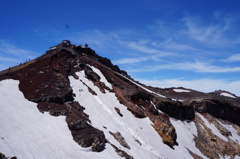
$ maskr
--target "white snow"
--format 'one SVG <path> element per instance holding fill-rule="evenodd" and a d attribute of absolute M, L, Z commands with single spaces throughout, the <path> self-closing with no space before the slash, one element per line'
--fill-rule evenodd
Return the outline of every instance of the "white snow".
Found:
<path fill-rule="evenodd" d="M 1 124 L 0 133 L 0 151 L 9 157 L 15 156 L 19 159 L 28 159 L 32 158 L 39 159 L 47 158 L 56 159 L 60 159 L 64 158 L 75 159 L 81 158 L 85 159 L 89 158 L 94 159 L 122 159 L 115 151 L 113 147 L 107 143 L 104 151 L 99 153 L 91 152 L 91 148 L 83 148 L 76 143 L 72 138 L 71 132 L 69 130 L 64 116 L 54 117 L 47 113 L 41 114 L 37 108 L 37 104 L 26 100 L 18 87 L 19 81 L 13 80 L 4 80 L 0 82 L 0 120 Z M 84 71 L 76 73 L 82 81 L 76 79 L 71 76 L 69 78 L 72 89 L 76 95 L 75 100 L 79 102 L 85 108 L 84 112 L 88 114 L 93 126 L 103 131 L 108 141 L 135 158 L 136 159 L 159 159 L 164 158 L 169 159 L 184 158 L 194 158 L 189 154 L 188 149 L 203 158 L 207 158 L 196 148 L 193 138 L 197 135 L 197 130 L 194 122 L 188 122 L 177 120 L 170 118 L 171 122 L 175 128 L 177 133 L 177 141 L 179 145 L 172 149 L 163 143 L 159 134 L 155 131 L 149 118 L 140 119 L 135 117 L 132 113 L 127 110 L 126 106 L 120 104 L 115 94 L 106 90 L 106 93 L 102 93 L 99 88 L 86 78 Z M 124 147 L 108 132 L 115 132 L 119 131 L 131 148 L 130 150 Z M 201 115 L 197 114 L 214 133 L 226 141 L 226 137 L 222 136 L 215 126 L 211 124 Z M 232 132 L 232 138 L 239 143 L 240 137 L 235 129 L 230 125 L 223 124 L 228 130 Z M 111 85 L 97 68 L 90 66 L 101 78 L 101 82 L 112 89 Z M 156 93 L 128 79 L 128 80 L 142 88 L 150 93 Z M 114 107 L 119 108 L 124 117 L 119 116 Z M 93 95 L 89 92 L 88 87 L 95 91 L 98 95 Z M 164 98 L 166 96 L 158 95 Z"/>
<path fill-rule="evenodd" d="M 226 156 L 228 155 L 222 156 L 219 154 L 218 153 L 219 158 L 222 159 L 231 159 L 231 156 Z M 237 159 L 236 156 L 235 159 Z"/>
<path fill-rule="evenodd" d="M 216 127 L 215 125 L 210 123 L 204 116 L 198 113 L 196 113 L 197 116 L 201 118 L 201 121 L 202 119 L 205 125 L 206 126 L 210 129 L 211 129 L 212 132 L 220 138 L 225 141 L 228 142 L 228 139 L 220 133 L 220 132 Z"/>
<path fill-rule="evenodd" d="M 219 123 L 229 131 L 231 132 L 232 136 L 230 136 L 230 140 L 231 139 L 239 144 L 240 144 L 240 136 L 235 128 L 231 125 L 227 124 L 223 124 L 223 123 L 219 121 Z"/>
<path fill-rule="evenodd" d="M 237 98 L 231 94 L 224 92 L 223 92 L 219 95 L 232 98 Z"/>
<path fill-rule="evenodd" d="M 119 75 L 128 80 L 132 83 L 143 89 L 148 92 L 154 94 L 159 95 L 157 96 L 164 98 L 168 98 L 165 96 L 150 90 L 135 82 L 126 77 L 121 74 L 118 73 Z"/>
<path fill-rule="evenodd" d="M 90 152 L 90 148 L 82 148 L 74 141 L 63 116 L 57 117 L 53 117 L 47 113 L 41 114 L 36 106 L 36 103 L 31 102 L 25 99 L 22 93 L 19 91 L 18 86 L 19 82 L 15 80 L 5 80 L 0 82 L 0 120 L 1 124 L 0 133 L 0 151 L 4 154 L 9 157 L 15 156 L 19 159 L 42 159 L 46 158 L 53 159 L 60 159 L 64 158 L 68 159 L 89 158 L 93 159 L 106 158 L 106 159 L 119 158 L 114 149 L 108 144 L 106 146 L 106 150 L 100 153 Z"/>
<path fill-rule="evenodd" d="M 100 81 L 104 83 L 105 85 L 111 89 L 112 89 L 112 86 L 107 80 L 100 70 L 90 65 L 89 65 L 93 70 L 93 71 L 99 75 L 100 77 Z"/>
<path fill-rule="evenodd" d="M 192 151 L 192 152 L 205 159 L 206 158 L 208 158 L 202 154 L 198 148 L 196 148 L 194 140 L 195 136 L 197 136 L 197 129 L 194 122 L 191 121 L 191 122 L 177 120 L 173 118 L 170 118 L 171 123 L 172 123 L 176 130 L 177 136 L 177 141 L 179 145 L 180 146 L 175 146 L 175 151 L 179 151 L 179 154 L 180 152 L 182 156 L 176 158 L 189 158 L 188 154 L 188 150 L 184 148 L 187 148 Z"/>
<path fill-rule="evenodd" d="M 72 77 L 69 77 L 73 91 L 76 95 L 75 100 L 79 102 L 85 108 L 84 112 L 89 115 L 89 117 L 93 126 L 103 131 L 108 141 L 109 141 L 115 145 L 119 148 L 125 151 L 130 155 L 137 159 L 151 158 L 152 159 L 167 158 L 165 159 L 188 158 L 192 158 L 188 151 L 186 147 L 192 151 L 200 156 L 204 157 L 195 146 L 191 141 L 187 142 L 178 142 L 181 144 L 178 146 L 174 146 L 174 150 L 169 147 L 163 143 L 161 138 L 151 125 L 153 124 L 149 118 L 140 119 L 135 117 L 132 113 L 127 110 L 126 106 L 120 104 L 114 93 L 112 93 L 106 90 L 106 93 L 102 93 L 97 86 L 96 86 L 90 81 L 85 77 L 84 71 L 79 71 L 81 72 L 76 73 L 82 81 L 76 79 Z M 178 135 L 179 141 L 183 141 L 187 138 L 184 137 L 185 131 L 189 131 L 189 135 L 191 134 L 192 138 L 197 133 L 194 133 L 188 129 L 197 129 L 195 128 L 190 128 L 196 126 L 193 124 L 189 124 L 187 128 L 182 131 L 182 128 L 177 126 L 179 121 L 172 121 L 175 123 L 177 131 L 183 135 Z M 117 142 L 112 135 L 108 131 L 115 132 L 119 131 L 126 140 L 129 145 L 131 149 L 130 150 L 124 147 Z M 101 73 L 99 70 L 98 74 L 106 85 L 112 85 L 103 78 Z M 124 117 L 120 117 L 114 108 L 115 107 L 119 108 Z M 87 86 L 94 90 L 97 95 L 93 96 L 88 90 Z M 90 66 L 97 72 L 96 68 Z M 137 139 L 141 144 L 141 145 L 135 140 Z M 187 145 L 191 143 L 190 147 Z M 82 84 L 85 83 L 86 85 Z"/>
<path fill-rule="evenodd" d="M 187 93 L 191 91 L 184 89 L 173 89 L 173 91 L 178 92 L 186 92 Z"/>
<path fill-rule="evenodd" d="M 57 48 L 58 47 L 51 47 L 50 50 L 53 50 Z"/>
<path fill-rule="evenodd" d="M 103 131 L 109 141 L 121 149 L 127 152 L 136 158 L 163 158 L 158 150 L 156 150 L 147 142 L 151 141 L 153 136 L 157 137 L 161 142 L 161 139 L 152 127 L 150 119 L 137 119 L 127 110 L 125 106 L 121 105 L 117 99 L 114 93 L 111 93 L 107 90 L 106 93 L 102 93 L 97 86 L 96 86 L 90 81 L 86 78 L 84 72 L 82 71 L 77 73 L 76 73 L 82 81 L 74 79 L 73 77 L 70 77 L 70 80 L 73 91 L 76 95 L 75 100 L 79 102 L 83 106 L 85 107 L 85 113 L 88 114 L 93 126 Z M 115 133 L 115 132 L 119 131 L 126 140 L 129 145 L 130 145 L 131 149 L 129 150 L 119 144 L 109 132 L 110 131 Z M 88 90 L 87 86 L 91 88 L 97 93 L 97 96 L 93 96 Z M 120 117 L 114 108 L 115 107 L 119 108 L 121 112 L 125 116 Z M 142 146 L 134 140 L 136 139 L 141 142 Z M 97 72 L 99 76 L 102 77 L 101 72 Z M 84 91 L 79 92 L 80 88 Z M 83 82 L 87 85 L 86 87 L 83 83 Z M 139 152 L 139 149 L 143 150 Z M 154 135 L 152 136 L 152 132 Z M 107 129 L 103 128 L 106 127 Z"/>

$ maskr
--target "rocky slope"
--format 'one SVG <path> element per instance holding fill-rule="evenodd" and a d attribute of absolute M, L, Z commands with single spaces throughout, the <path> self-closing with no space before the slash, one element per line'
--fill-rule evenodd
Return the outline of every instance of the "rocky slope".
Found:
<path fill-rule="evenodd" d="M 110 60 L 97 55 L 91 48 L 68 44 L 70 45 L 57 45 L 40 57 L 28 63 L 0 72 L 0 99 L 4 101 L 0 104 L 1 114 L 0 120 L 4 127 L 0 131 L 0 158 L 15 156 L 19 158 L 41 158 L 51 150 L 58 151 L 50 158 L 76 158 L 80 155 L 86 158 L 114 158 L 118 157 L 135 158 L 240 158 L 240 98 L 229 92 L 220 90 L 210 93 L 205 93 L 180 87 L 163 89 L 146 86 L 135 81 L 124 71 L 117 66 L 112 64 Z M 64 118 L 67 125 L 61 129 L 55 128 L 58 133 L 69 131 L 71 135 L 60 135 L 59 139 L 65 138 L 72 139 L 77 143 L 79 147 L 68 141 L 70 147 L 61 151 L 60 145 L 55 143 L 54 137 L 45 141 L 55 145 L 46 149 L 42 148 L 42 143 L 38 142 L 33 146 L 40 151 L 36 157 L 34 149 L 29 150 L 18 145 L 33 145 L 30 142 L 25 143 L 20 139 L 24 136 L 19 133 L 14 133 L 10 130 L 26 131 L 17 127 L 24 123 L 28 125 L 33 134 L 38 130 L 44 135 L 47 130 L 53 131 L 55 120 Z M 35 114 L 40 119 L 34 125 L 41 124 L 32 131 L 31 122 L 36 120 L 28 116 L 21 118 L 20 114 L 28 111 L 34 107 L 38 109 L 39 114 Z M 46 123 L 46 130 L 40 121 L 45 121 L 41 114 L 49 114 L 55 118 Z M 55 133 L 45 134 L 45 139 L 49 137 Z M 11 121 L 12 116 L 21 119 Z M 32 143 L 36 140 L 27 137 Z M 14 94 L 18 88 L 21 92 Z M 44 140 L 40 136 L 39 141 Z M 20 98 L 22 92 L 24 97 Z M 11 116 L 11 112 L 16 113 Z M 16 149 L 21 149 L 21 153 Z"/>

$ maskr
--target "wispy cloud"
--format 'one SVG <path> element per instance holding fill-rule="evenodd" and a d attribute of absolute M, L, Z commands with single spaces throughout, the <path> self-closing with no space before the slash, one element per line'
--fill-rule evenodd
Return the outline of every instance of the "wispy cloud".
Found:
<path fill-rule="evenodd" d="M 30 50 L 20 48 L 10 43 L 3 41 L 5 40 L 0 40 L 0 62 L 1 60 L 0 66 L 0 70 L 5 69 L 11 66 L 11 67 L 18 64 L 26 61 L 27 60 L 31 59 L 36 58 L 38 54 Z"/>
<path fill-rule="evenodd" d="M 240 32 L 238 28 L 239 20 L 239 14 L 226 14 L 219 12 L 214 12 L 214 14 L 210 15 L 207 19 L 199 16 L 187 15 L 174 21 L 170 21 L 161 19 L 150 25 L 149 24 L 145 26 L 145 30 L 131 30 L 127 28 L 121 28 L 113 30 L 104 30 L 98 29 L 67 33 L 52 32 L 48 34 L 42 34 L 48 38 L 55 37 L 60 40 L 64 39 L 68 39 L 76 44 L 87 43 L 100 55 L 110 58 L 114 64 L 118 64 L 121 68 L 126 70 L 130 74 L 142 74 L 147 75 L 153 72 L 159 75 L 159 71 L 167 76 L 172 77 L 172 73 L 184 73 L 185 78 L 190 78 L 195 75 L 202 76 L 206 74 L 215 77 L 219 77 L 219 86 L 222 84 L 225 86 L 230 82 L 220 81 L 227 74 L 231 76 L 240 72 L 240 66 L 233 62 L 240 61 L 240 54 L 236 54 L 239 49 L 240 43 Z M 186 86 L 193 87 L 201 82 L 207 81 L 205 87 L 210 87 L 216 83 L 208 79 L 203 81 L 199 80 L 193 81 L 186 81 Z M 180 87 L 185 81 L 179 80 L 175 82 Z M 173 84 L 170 80 L 165 83 Z M 221 60 L 228 55 L 229 57 L 224 60 Z M 208 81 L 212 85 L 207 85 Z M 52 37 L 52 33 L 56 34 Z"/>
<path fill-rule="evenodd" d="M 234 81 L 232 82 L 224 80 L 218 79 L 209 79 L 205 78 L 207 79 L 190 80 L 172 79 L 158 80 L 154 80 L 136 79 L 139 81 L 147 85 L 149 85 L 162 88 L 177 87 L 182 87 L 189 88 L 200 91 L 205 92 L 212 92 L 220 89 L 228 91 L 237 95 L 238 96 L 240 96 L 239 90 L 240 88 L 240 81 Z"/>
<path fill-rule="evenodd" d="M 231 56 L 226 59 L 222 60 L 225 62 L 236 62 L 240 61 L 240 54 L 235 54 Z"/>
<path fill-rule="evenodd" d="M 169 56 L 176 55 L 176 53 L 168 52 L 160 49 L 156 47 L 156 43 L 145 40 L 143 41 L 135 41 L 127 42 L 126 46 L 133 50 L 138 51 L 142 53 L 151 54 L 158 54 L 158 55 L 163 57 L 165 56 Z"/>
<path fill-rule="evenodd" d="M 132 72 L 156 72 L 162 70 L 172 70 L 189 71 L 205 73 L 227 73 L 236 72 L 240 72 L 240 67 L 223 67 L 212 65 L 211 64 L 198 61 L 194 61 L 196 62 L 192 62 L 174 63 L 158 65 L 154 65 L 138 68 L 140 69 L 133 68 L 135 69 L 130 69 L 127 71 Z"/>
<path fill-rule="evenodd" d="M 154 55 L 144 56 L 129 58 L 124 58 L 116 60 L 113 60 L 113 63 L 116 64 L 133 64 L 142 62 L 147 61 L 151 61 L 149 62 L 154 61 L 158 61 L 156 62 L 164 61 L 160 58 L 163 57 L 161 54 L 156 54 Z"/>
<path fill-rule="evenodd" d="M 191 44 L 185 43 L 187 44 L 176 43 L 173 39 L 169 38 L 170 39 L 167 39 L 161 42 L 154 42 L 153 45 L 159 48 L 162 48 L 175 51 L 196 51 L 199 50 L 194 47 L 195 46 L 191 46 Z"/>
<path fill-rule="evenodd" d="M 214 16 L 209 16 L 210 18 L 206 20 L 200 17 L 188 16 L 184 17 L 182 20 L 187 29 L 182 29 L 182 33 L 187 35 L 190 38 L 208 45 L 223 45 L 225 46 L 230 44 L 239 43 L 239 39 L 237 35 L 229 37 L 230 34 L 237 25 L 236 21 L 239 20 L 239 15 L 225 15 L 218 12 L 213 15 Z"/>
<path fill-rule="evenodd" d="M 146 57 L 137 57 L 135 58 L 126 58 L 115 60 L 112 62 L 115 64 L 129 64 L 132 63 L 130 64 L 142 62 L 147 60 L 150 58 Z"/>

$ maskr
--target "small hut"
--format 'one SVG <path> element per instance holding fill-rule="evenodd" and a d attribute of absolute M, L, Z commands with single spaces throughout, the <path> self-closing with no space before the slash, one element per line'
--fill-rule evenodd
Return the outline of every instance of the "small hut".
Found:
<path fill-rule="evenodd" d="M 71 46 L 71 42 L 68 40 L 63 40 L 61 43 L 55 46 L 48 48 L 51 50 L 53 50 L 59 48 L 67 48 Z"/>

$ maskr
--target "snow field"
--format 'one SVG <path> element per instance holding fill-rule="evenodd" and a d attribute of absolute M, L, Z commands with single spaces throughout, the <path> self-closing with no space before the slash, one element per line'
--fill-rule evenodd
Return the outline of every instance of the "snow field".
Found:
<path fill-rule="evenodd" d="M 224 92 L 219 95 L 232 98 L 237 98 L 231 94 Z"/>
<path fill-rule="evenodd" d="M 196 136 L 196 128 L 194 123 L 182 123 L 178 121 L 173 121 L 174 125 L 179 134 L 178 133 L 179 146 L 174 146 L 175 150 L 162 143 L 162 139 L 161 138 L 151 125 L 152 123 L 149 118 L 139 119 L 135 117 L 131 112 L 129 112 L 125 106 L 119 103 L 114 93 L 112 93 L 106 90 L 106 93 L 102 93 L 94 84 L 85 77 L 84 71 L 79 71 L 81 72 L 76 73 L 82 81 L 70 77 L 70 80 L 73 91 L 76 95 L 75 100 L 79 102 L 85 108 L 84 112 L 89 115 L 89 117 L 93 126 L 103 131 L 107 139 L 112 143 L 132 156 L 137 159 L 143 159 L 147 158 L 156 159 L 162 158 L 173 159 L 180 158 L 184 159 L 193 157 L 189 153 L 186 148 L 190 149 L 192 151 L 200 156 L 204 157 L 200 152 L 195 146 L 193 140 L 186 141 L 184 140 L 189 140 L 189 135 L 192 140 L 195 134 Z M 109 134 L 109 131 L 114 132 L 119 131 L 125 139 L 131 148 L 130 150 L 122 146 L 115 140 L 113 136 Z M 104 77 L 101 72 L 96 70 L 93 66 L 91 66 L 96 73 L 101 77 L 101 82 L 103 82 L 107 85 L 110 85 Z M 92 96 L 87 87 L 83 83 L 83 82 L 97 93 L 97 96 Z M 119 116 L 114 108 L 115 107 L 119 108 L 124 117 Z M 186 132 L 184 131 L 188 131 L 188 137 L 185 137 Z M 142 145 L 135 141 L 136 139 L 141 142 Z M 82 89 L 84 91 L 78 91 Z"/>
<path fill-rule="evenodd" d="M 126 152 L 136 158 L 162 158 L 160 153 L 156 151 L 147 143 L 145 143 L 147 139 L 141 137 L 144 136 L 148 136 L 148 129 L 155 131 L 152 127 L 150 119 L 138 119 L 133 116 L 129 111 L 127 111 L 126 107 L 120 104 L 116 97 L 114 93 L 111 93 L 106 90 L 106 94 L 101 92 L 98 87 L 94 86 L 94 84 L 86 78 L 84 71 L 76 73 L 79 77 L 85 84 L 96 92 L 98 96 L 93 96 L 88 90 L 88 88 L 79 80 L 74 79 L 73 77 L 70 77 L 71 84 L 73 91 L 76 95 L 75 100 L 85 107 L 84 113 L 88 114 L 93 126 L 103 131 L 107 138 L 110 142 Z M 120 132 L 130 146 L 131 148 L 130 150 L 126 148 L 121 146 L 109 132 L 110 131 L 114 133 L 118 131 Z M 114 108 L 114 107 L 118 107 L 123 115 L 125 116 L 121 117 L 119 116 Z M 136 139 L 141 142 L 142 146 L 134 140 Z M 155 135 L 161 142 L 161 138 L 157 135 L 159 134 L 155 134 Z M 81 89 L 84 91 L 79 92 L 79 89 Z M 145 135 L 139 135 L 138 133 L 143 134 Z M 101 81 L 106 83 L 107 81 Z M 139 151 L 140 148 L 143 151 Z M 100 78 L 102 80 L 105 78 Z"/>
<path fill-rule="evenodd" d="M 181 93 L 179 92 L 184 92 L 188 93 L 191 92 L 191 91 L 183 89 L 173 89 L 173 91 L 177 92 Z"/>
<path fill-rule="evenodd" d="M 30 159 L 34 158 L 39 159 L 45 158 L 58 159 L 66 158 L 73 159 L 84 158 L 99 159 L 104 158 L 109 159 L 122 158 L 118 156 L 114 149 L 110 144 L 106 144 L 106 149 L 101 153 L 91 152 L 91 148 L 83 148 L 76 143 L 73 139 L 70 131 L 65 120 L 65 116 L 54 117 L 47 113 L 41 114 L 37 108 L 37 104 L 26 100 L 18 87 L 19 81 L 13 80 L 4 80 L 0 82 L 0 120 L 1 124 L 0 135 L 0 151 L 9 157 L 15 156 L 19 159 Z M 175 128 L 177 133 L 177 141 L 180 146 L 174 146 L 174 150 L 163 144 L 161 138 L 151 125 L 152 123 L 148 118 L 140 119 L 136 118 L 125 106 L 119 103 L 114 93 L 112 93 L 106 90 L 106 93 L 102 93 L 99 88 L 86 78 L 84 71 L 76 73 L 82 81 L 69 77 L 73 91 L 76 95 L 75 100 L 87 109 L 83 110 L 89 117 L 93 126 L 103 131 L 108 141 L 137 159 L 143 159 L 147 158 L 156 159 L 162 158 L 171 159 L 181 158 L 179 159 L 192 158 L 187 149 L 200 156 L 206 158 L 196 147 L 193 139 L 197 134 L 197 130 L 194 122 L 189 122 L 181 121 L 170 118 L 171 122 Z M 221 134 L 215 126 L 207 121 L 201 114 L 197 113 L 197 115 L 204 121 L 205 125 L 211 129 L 215 134 L 227 142 L 227 138 Z M 109 132 L 115 133 L 119 131 L 131 148 L 130 150 L 119 144 Z M 240 137 L 233 126 L 218 122 L 233 133 L 230 138 L 238 143 L 240 142 Z M 101 82 L 105 83 L 109 88 L 113 88 L 110 84 L 99 70 L 92 66 L 90 66 L 101 78 Z M 88 86 L 98 94 L 96 96 L 91 94 L 88 90 Z M 119 116 L 114 107 L 119 108 L 124 117 Z M 223 158 L 227 158 L 230 156 L 219 156 Z M 136 141 L 137 139 L 141 145 Z M 87 85 L 86 87 L 83 82 Z"/>
<path fill-rule="evenodd" d="M 104 158 L 109 159 L 120 157 L 115 153 L 115 151 L 110 145 L 106 145 L 107 152 L 106 150 L 101 153 L 91 152 L 89 148 L 83 148 L 74 141 L 70 131 L 65 120 L 65 116 L 55 117 L 52 116 L 47 113 L 41 114 L 37 108 L 37 104 L 29 101 L 25 99 L 22 93 L 18 87 L 19 81 L 13 80 L 5 80 L 0 82 L 0 101 L 1 99 L 0 108 L 0 120 L 1 124 L 0 135 L 0 151 L 8 157 L 12 157 L 15 156 L 19 159 L 43 159 L 47 158 L 54 159 L 61 159 L 65 158 L 70 159 L 77 159 L 81 158 L 85 159 L 89 158 L 94 159 Z"/>
<path fill-rule="evenodd" d="M 177 120 L 173 118 L 170 118 L 171 123 L 172 123 L 176 130 L 177 136 L 177 141 L 179 145 L 174 147 L 177 152 L 181 154 L 181 158 L 189 158 L 189 153 L 187 149 L 185 148 L 187 148 L 192 151 L 192 152 L 196 154 L 204 159 L 207 158 L 207 157 L 202 154 L 198 148 L 196 148 L 194 140 L 195 136 L 197 136 L 197 129 L 194 122 L 190 122 Z"/>

